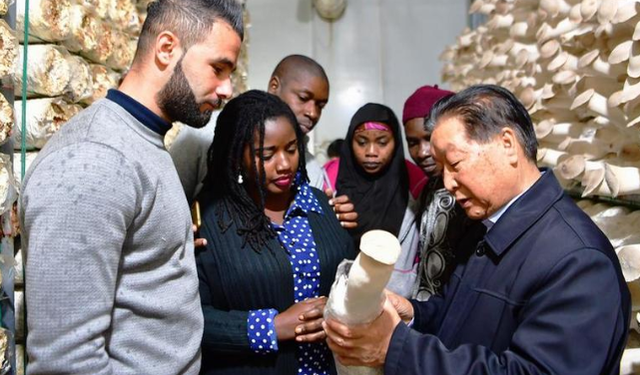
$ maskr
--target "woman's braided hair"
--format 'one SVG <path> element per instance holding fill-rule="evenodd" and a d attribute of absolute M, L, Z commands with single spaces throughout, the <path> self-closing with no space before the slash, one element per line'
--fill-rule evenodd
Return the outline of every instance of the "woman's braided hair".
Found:
<path fill-rule="evenodd" d="M 299 162 L 297 181 L 302 182 L 308 181 L 305 165 L 305 146 L 302 132 L 290 107 L 277 96 L 258 90 L 250 90 L 229 101 L 218 116 L 213 143 L 208 152 L 208 172 L 204 182 L 203 192 L 211 192 L 215 206 L 219 227 L 224 232 L 234 223 L 237 228 L 237 232 L 243 239 L 243 249 L 247 244 L 258 253 L 276 234 L 269 219 L 264 213 L 266 192 L 264 174 L 256 172 L 264 170 L 263 153 L 266 121 L 284 117 L 294 128 L 298 143 Z M 238 182 L 238 175 L 248 176 L 247 169 L 251 167 L 256 177 L 255 184 L 258 189 L 259 202 L 255 202 L 250 196 L 244 186 Z M 250 147 L 250 155 L 256 155 L 255 142 L 256 134 L 259 138 L 259 169 L 254 157 L 250 166 L 244 166 L 243 159 L 245 147 Z"/>

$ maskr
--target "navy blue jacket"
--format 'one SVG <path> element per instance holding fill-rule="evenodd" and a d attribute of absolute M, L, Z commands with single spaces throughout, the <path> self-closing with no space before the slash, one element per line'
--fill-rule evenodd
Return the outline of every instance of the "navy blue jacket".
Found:
<path fill-rule="evenodd" d="M 622 275 L 617 257 L 608 240 L 590 219 L 565 194 L 550 170 L 511 206 L 479 243 L 457 267 L 445 290 L 443 297 L 435 297 L 425 302 L 412 302 L 415 312 L 414 330 L 401 323 L 394 331 L 386 359 L 385 375 L 436 374 L 450 375 L 501 374 L 618 375 L 620 358 L 625 345 L 630 316 L 630 296 Z"/>

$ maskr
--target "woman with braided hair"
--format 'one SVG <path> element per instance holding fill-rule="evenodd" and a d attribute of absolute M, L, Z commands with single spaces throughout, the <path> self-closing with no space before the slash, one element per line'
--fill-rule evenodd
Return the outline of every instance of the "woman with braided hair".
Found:
<path fill-rule="evenodd" d="M 324 306 L 338 263 L 345 258 L 354 258 L 355 254 L 350 236 L 342 228 L 322 192 L 308 185 L 305 167 L 303 135 L 289 106 L 276 96 L 253 89 L 228 102 L 218 118 L 214 139 L 208 155 L 209 172 L 198 200 L 202 210 L 201 236 L 207 240 L 207 245 L 196 254 L 205 324 L 202 347 L 203 351 L 202 374 L 335 374 L 332 356 L 324 343 L 325 335 L 321 325 Z"/>

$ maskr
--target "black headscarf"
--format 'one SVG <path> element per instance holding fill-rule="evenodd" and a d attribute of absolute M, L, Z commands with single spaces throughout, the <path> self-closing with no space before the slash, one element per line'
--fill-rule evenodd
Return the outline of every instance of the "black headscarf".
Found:
<path fill-rule="evenodd" d="M 363 233 L 373 229 L 382 229 L 398 236 L 409 198 L 409 183 L 408 174 L 404 158 L 403 144 L 398 120 L 392 110 L 388 107 L 380 104 L 368 103 L 359 109 L 352 118 L 346 137 L 341 149 L 339 170 L 336 183 L 336 189 L 340 195 L 347 194 L 353 203 L 358 214 L 358 227 L 350 230 L 352 236 L 357 246 Z M 395 143 L 395 148 L 392 159 L 385 169 L 374 175 L 370 175 L 358 164 L 353 152 L 352 144 L 356 128 L 366 122 L 378 122 L 386 124 L 391 128 Z"/>

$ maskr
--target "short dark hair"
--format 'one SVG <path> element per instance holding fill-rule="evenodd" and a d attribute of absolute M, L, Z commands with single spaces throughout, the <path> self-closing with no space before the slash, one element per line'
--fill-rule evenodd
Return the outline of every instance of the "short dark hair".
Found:
<path fill-rule="evenodd" d="M 331 158 L 335 157 L 339 157 L 341 152 L 342 146 L 345 140 L 341 138 L 337 139 L 336 139 L 330 143 L 327 149 L 327 156 Z"/>
<path fill-rule="evenodd" d="M 428 131 L 433 131 L 439 121 L 445 118 L 457 117 L 463 122 L 469 139 L 482 143 L 489 142 L 505 126 L 513 129 L 519 142 L 523 148 L 526 157 L 535 164 L 538 144 L 531 119 L 527 111 L 515 95 L 505 88 L 494 85 L 474 85 L 448 98 L 444 98 L 435 104 L 425 125 Z"/>
<path fill-rule="evenodd" d="M 284 85 L 288 79 L 302 72 L 309 74 L 313 76 L 322 78 L 328 85 L 329 81 L 324 68 L 312 58 L 302 55 L 292 54 L 294 55 L 288 55 L 279 62 L 272 73 L 271 78 L 278 76 Z"/>
<path fill-rule="evenodd" d="M 166 30 L 173 32 L 180 40 L 184 51 L 192 45 L 201 41 L 208 35 L 215 22 L 222 21 L 228 23 L 243 41 L 244 36 L 242 6 L 237 0 L 155 0 L 147 5 L 147 15 L 140 34 L 134 61 L 147 52 L 159 33 Z"/>
<path fill-rule="evenodd" d="M 208 192 L 217 203 L 218 223 L 221 230 L 225 231 L 234 223 L 244 240 L 253 250 L 259 252 L 276 233 L 271 226 L 270 221 L 264 213 L 265 203 L 265 176 L 256 172 L 264 169 L 263 151 L 266 121 L 282 117 L 286 118 L 296 133 L 299 159 L 298 172 L 296 184 L 308 181 L 305 163 L 305 147 L 304 136 L 290 107 L 280 97 L 258 90 L 250 90 L 229 101 L 218 116 L 213 142 L 208 152 L 208 173 L 204 180 L 203 192 Z M 259 138 L 260 165 L 257 165 L 254 158 L 251 166 L 258 180 L 254 181 L 259 193 L 260 202 L 254 202 L 246 190 L 238 181 L 238 174 L 242 172 L 244 150 L 246 145 L 250 146 L 251 155 L 255 155 L 254 143 L 256 134 Z"/>

